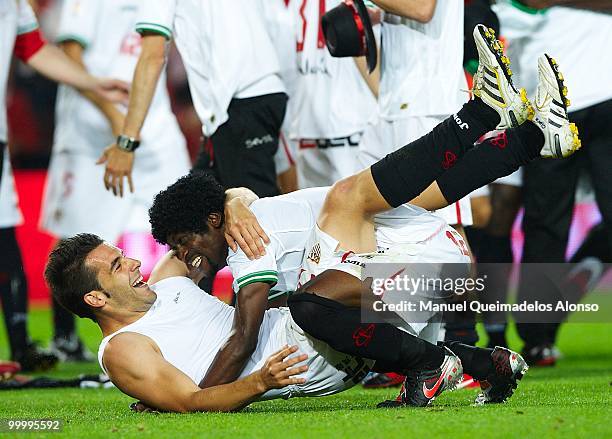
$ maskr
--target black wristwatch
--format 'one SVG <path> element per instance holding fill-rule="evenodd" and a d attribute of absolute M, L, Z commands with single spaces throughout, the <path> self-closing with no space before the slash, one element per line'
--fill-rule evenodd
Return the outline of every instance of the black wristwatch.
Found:
<path fill-rule="evenodd" d="M 129 137 L 125 135 L 119 135 L 116 142 L 117 146 L 121 149 L 128 152 L 134 152 L 140 145 L 140 141 L 135 138 Z"/>

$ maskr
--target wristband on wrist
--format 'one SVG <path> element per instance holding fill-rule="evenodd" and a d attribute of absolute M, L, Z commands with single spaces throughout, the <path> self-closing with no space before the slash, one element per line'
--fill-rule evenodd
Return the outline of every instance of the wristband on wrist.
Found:
<path fill-rule="evenodd" d="M 121 149 L 128 152 L 134 152 L 140 145 L 140 141 L 135 138 L 130 137 L 125 135 L 119 135 L 117 138 L 116 145 Z"/>

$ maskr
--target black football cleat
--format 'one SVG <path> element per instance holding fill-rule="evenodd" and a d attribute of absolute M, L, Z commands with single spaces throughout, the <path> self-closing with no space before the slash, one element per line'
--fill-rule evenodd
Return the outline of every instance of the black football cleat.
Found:
<path fill-rule="evenodd" d="M 529 367 L 521 355 L 506 348 L 496 346 L 491 355 L 491 359 L 495 370 L 487 376 L 485 380 L 480 380 L 481 392 L 475 399 L 475 404 L 479 405 L 491 403 L 500 403 L 504 402 L 511 397 L 518 385 L 518 381 L 522 379 Z"/>
<path fill-rule="evenodd" d="M 13 360 L 20 364 L 22 372 L 33 372 L 46 371 L 55 367 L 59 360 L 57 356 L 47 350 L 40 348 L 35 342 L 30 342 L 22 352 L 18 352 L 13 356 Z"/>
<path fill-rule="evenodd" d="M 407 375 L 403 386 L 399 396 L 394 400 L 388 400 L 378 404 L 377 408 L 392 408 L 406 406 L 424 407 L 429 405 L 439 394 L 446 390 L 454 390 L 463 378 L 463 368 L 460 360 L 450 349 L 445 348 L 447 351 L 442 364 L 438 369 L 414 372 Z"/>

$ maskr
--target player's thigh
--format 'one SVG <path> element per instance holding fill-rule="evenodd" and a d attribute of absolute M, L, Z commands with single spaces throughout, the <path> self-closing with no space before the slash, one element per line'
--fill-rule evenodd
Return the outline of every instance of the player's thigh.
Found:
<path fill-rule="evenodd" d="M 339 242 L 340 249 L 360 253 L 374 251 L 376 247 L 373 216 L 369 210 L 366 192 L 373 189 L 363 182 L 368 179 L 368 173 L 374 190 L 377 190 L 368 170 L 340 181 L 334 184 L 328 193 L 317 221 L 320 228 Z"/>

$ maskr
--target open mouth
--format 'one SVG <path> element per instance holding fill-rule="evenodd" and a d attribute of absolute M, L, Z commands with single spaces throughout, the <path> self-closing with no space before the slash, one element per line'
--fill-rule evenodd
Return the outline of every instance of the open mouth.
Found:
<path fill-rule="evenodd" d="M 134 288 L 139 288 L 144 286 L 148 286 L 146 282 L 143 281 L 143 279 L 142 275 L 140 275 L 132 282 L 131 286 Z"/>
<path fill-rule="evenodd" d="M 202 261 L 202 257 L 200 256 L 196 256 L 191 260 L 190 265 L 194 268 L 199 268 L 200 265 Z"/>

